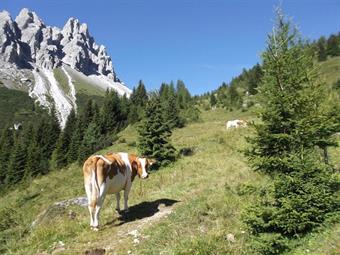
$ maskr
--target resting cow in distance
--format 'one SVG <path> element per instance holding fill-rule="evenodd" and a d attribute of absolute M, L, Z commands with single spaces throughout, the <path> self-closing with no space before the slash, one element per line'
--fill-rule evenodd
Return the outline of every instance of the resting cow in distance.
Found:
<path fill-rule="evenodd" d="M 133 180 L 137 175 L 143 179 L 148 178 L 148 169 L 155 161 L 142 157 L 138 157 L 134 154 L 122 153 L 107 153 L 105 156 L 101 155 L 94 155 L 89 157 L 85 162 L 83 166 L 84 184 L 88 200 L 88 206 L 90 214 L 91 222 L 90 224 L 93 229 L 97 231 L 99 224 L 99 213 L 103 204 L 106 194 L 116 194 L 117 202 L 116 210 L 120 212 L 120 191 L 124 189 L 124 211 L 128 213 L 128 197 Z"/>
<path fill-rule="evenodd" d="M 241 127 L 245 127 L 247 126 L 247 122 L 243 120 L 235 119 L 237 120 L 230 120 L 226 122 L 226 129 L 236 128 Z"/>

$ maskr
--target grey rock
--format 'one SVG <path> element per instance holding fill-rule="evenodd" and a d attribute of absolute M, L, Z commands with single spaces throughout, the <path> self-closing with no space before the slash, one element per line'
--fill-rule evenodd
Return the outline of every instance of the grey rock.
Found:
<path fill-rule="evenodd" d="M 11 63 L 19 63 L 24 58 L 23 53 L 22 47 L 21 47 L 19 39 L 20 35 L 21 35 L 16 23 L 12 19 L 10 15 L 7 11 L 2 11 L 0 14 L 0 57 L 5 61 Z"/>

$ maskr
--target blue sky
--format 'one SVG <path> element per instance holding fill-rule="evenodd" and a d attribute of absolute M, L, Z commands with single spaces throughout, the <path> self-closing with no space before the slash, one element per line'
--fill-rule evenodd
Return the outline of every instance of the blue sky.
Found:
<path fill-rule="evenodd" d="M 280 1 L 264 0 L 260 1 L 246 0 L 114 0 L 0 0 L 0 9 L 7 9 L 15 19 L 21 8 L 26 7 L 37 12 L 38 16 L 48 25 L 63 27 L 69 17 L 75 17 L 89 25 L 90 32 L 98 44 L 103 44 L 112 58 L 117 75 L 131 88 L 137 84 L 138 80 L 142 79 L 149 90 L 158 88 L 163 81 L 182 79 L 193 94 L 199 94 L 215 89 L 224 81 L 228 82 L 242 71 L 242 68 L 248 68 L 260 61 L 260 54 L 264 50 L 267 33 L 271 31 L 274 16 L 273 12 L 274 6 L 281 2 L 284 12 L 293 18 L 294 22 L 298 25 L 303 36 L 312 39 L 340 31 L 340 0 L 286 0 Z"/>

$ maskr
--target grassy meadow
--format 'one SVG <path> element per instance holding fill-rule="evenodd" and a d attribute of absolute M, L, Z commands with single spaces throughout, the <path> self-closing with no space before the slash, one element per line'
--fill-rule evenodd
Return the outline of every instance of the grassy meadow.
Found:
<path fill-rule="evenodd" d="M 172 141 L 177 149 L 191 147 L 195 153 L 190 156 L 183 156 L 171 165 L 151 173 L 150 178 L 146 180 L 135 179 L 129 199 L 130 212 L 128 218 L 120 217 L 115 211 L 115 196 L 107 195 L 101 214 L 101 228 L 99 232 L 91 231 L 89 225 L 89 214 L 87 208 L 73 205 L 65 208 L 52 207 L 55 202 L 80 196 L 85 196 L 83 185 L 81 166 L 75 164 L 65 169 L 57 170 L 36 179 L 28 186 L 23 185 L 0 198 L 0 254 L 81 254 L 94 249 L 105 249 L 106 254 L 253 254 L 250 250 L 250 235 L 242 221 L 242 213 L 244 208 L 253 203 L 257 199 L 253 192 L 256 188 L 266 184 L 268 180 L 262 175 L 251 170 L 241 150 L 247 146 L 244 136 L 251 135 L 251 128 L 225 131 L 225 121 L 234 118 L 254 119 L 250 112 L 230 112 L 218 109 L 202 112 L 200 121 L 173 132 Z M 340 224 L 326 223 L 325 227 L 319 229 L 301 240 L 302 244 L 288 254 L 340 254 Z M 100 152 L 113 151 L 136 152 L 137 131 L 134 126 L 130 126 L 119 134 L 118 140 L 110 147 Z M 330 155 L 332 163 L 340 166 L 339 149 L 332 149 Z M 32 228 L 32 221 L 39 219 L 38 223 Z M 234 236 L 234 240 L 227 237 L 230 233 Z M 137 229 L 138 235 L 130 234 Z"/>

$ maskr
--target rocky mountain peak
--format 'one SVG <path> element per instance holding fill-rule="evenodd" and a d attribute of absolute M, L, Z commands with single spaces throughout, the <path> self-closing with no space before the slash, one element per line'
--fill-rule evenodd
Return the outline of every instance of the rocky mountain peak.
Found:
<path fill-rule="evenodd" d="M 24 29 L 25 29 L 29 26 L 33 26 L 40 27 L 44 24 L 43 23 L 36 13 L 28 10 L 27 8 L 23 8 L 18 15 L 15 20 L 18 26 L 21 30 Z"/>
<path fill-rule="evenodd" d="M 70 18 L 62 29 L 45 25 L 35 12 L 23 8 L 14 21 L 7 11 L 0 12 L 0 81 L 6 87 L 25 91 L 41 105 L 47 107 L 55 107 L 60 124 L 63 127 L 71 110 L 77 108 L 76 99 L 77 89 L 74 83 L 74 79 L 79 79 L 86 82 L 86 86 L 93 86 L 94 91 L 99 90 L 104 94 L 106 89 L 114 89 L 121 95 L 129 96 L 131 92 L 116 76 L 111 59 L 103 45 L 97 45 L 89 32 L 88 26 L 75 18 Z M 55 68 L 59 68 L 58 72 L 65 77 L 67 81 L 58 79 L 55 74 Z"/>
<path fill-rule="evenodd" d="M 7 11 L 0 12 L 0 58 L 8 62 L 13 63 L 20 67 L 25 66 L 34 66 L 52 69 L 65 64 L 87 75 L 103 75 L 114 81 L 118 81 L 113 69 L 111 58 L 108 56 L 104 46 L 98 46 L 89 32 L 87 24 L 81 23 L 78 19 L 71 17 L 66 23 L 62 29 L 54 27 L 46 26 L 36 13 L 25 8 L 20 11 L 14 22 Z"/>

